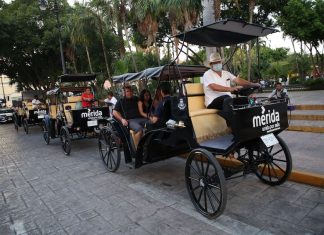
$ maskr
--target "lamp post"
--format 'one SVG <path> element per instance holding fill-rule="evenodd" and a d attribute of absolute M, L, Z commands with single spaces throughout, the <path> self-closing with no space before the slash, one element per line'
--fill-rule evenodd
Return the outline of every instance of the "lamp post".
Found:
<path fill-rule="evenodd" d="M 59 39 L 60 53 L 61 57 L 62 69 L 63 74 L 66 74 L 65 60 L 64 58 L 62 42 L 61 35 L 61 27 L 59 19 L 59 12 L 57 0 L 54 0 L 54 9 L 53 9 L 56 16 L 57 26 L 59 33 Z M 47 1 L 45 0 L 39 0 L 39 6 L 40 10 L 45 11 L 48 7 Z"/>

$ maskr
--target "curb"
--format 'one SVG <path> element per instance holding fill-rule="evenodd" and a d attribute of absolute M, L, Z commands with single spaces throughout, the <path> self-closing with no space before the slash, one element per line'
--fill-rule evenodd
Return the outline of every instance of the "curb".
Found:
<path fill-rule="evenodd" d="M 288 178 L 288 180 L 299 183 L 301 183 L 318 187 L 324 188 L 324 175 L 320 174 L 306 172 L 295 170 L 293 170 Z M 228 167 L 232 166 L 237 167 L 243 164 L 239 161 L 235 159 L 231 159 L 217 158 L 217 159 L 222 166 Z M 280 174 L 281 173 L 278 168 L 277 170 L 276 168 L 276 174 Z"/>

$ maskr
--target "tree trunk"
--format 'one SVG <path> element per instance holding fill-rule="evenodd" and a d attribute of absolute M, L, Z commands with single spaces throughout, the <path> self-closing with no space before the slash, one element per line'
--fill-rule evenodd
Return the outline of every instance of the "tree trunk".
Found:
<path fill-rule="evenodd" d="M 93 73 L 92 65 L 89 52 L 88 47 L 89 46 L 85 46 L 87 57 L 90 70 L 91 73 Z"/>
<path fill-rule="evenodd" d="M 297 55 L 295 48 L 294 40 L 292 38 L 291 40 L 292 44 L 294 53 L 295 55 L 296 66 L 298 74 L 298 76 L 300 76 L 300 72 L 298 60 Z"/>
<path fill-rule="evenodd" d="M 173 36 L 177 34 L 177 24 L 176 20 L 170 19 L 170 21 L 172 36 Z M 179 39 L 176 37 L 174 37 L 174 51 L 175 53 L 174 58 L 178 56 L 178 51 Z M 176 63 L 179 63 L 179 59 L 178 57 Z"/>
<path fill-rule="evenodd" d="M 248 81 L 251 81 L 251 66 L 252 62 L 251 58 L 252 42 L 251 40 L 248 44 L 249 45 L 248 50 L 248 78 L 247 76 Z M 253 13 L 255 5 L 255 0 L 249 0 L 249 23 L 253 23 Z"/>
<path fill-rule="evenodd" d="M 126 52 L 125 47 L 123 36 L 122 29 L 122 25 L 119 20 L 118 18 L 117 23 L 117 30 L 119 41 L 118 43 L 120 56 L 122 58 L 124 58 Z"/>
<path fill-rule="evenodd" d="M 207 25 L 212 23 L 215 22 L 215 14 L 214 5 L 214 1 L 210 0 L 202 0 L 203 10 L 203 25 Z M 216 52 L 216 48 L 214 47 L 205 47 L 206 53 L 206 61 L 209 61 L 210 54 Z M 219 2 L 220 4 L 220 1 Z"/>
<path fill-rule="evenodd" d="M 134 70 L 136 71 L 134 72 L 138 72 L 138 71 L 134 55 L 133 55 L 130 43 L 130 39 L 129 38 L 127 26 L 126 21 L 124 13 L 122 17 L 123 22 L 124 30 L 127 43 L 128 49 L 129 49 L 132 60 Z"/>
<path fill-rule="evenodd" d="M 103 28 L 102 21 L 100 16 L 98 16 L 99 26 L 100 38 L 103 52 L 104 56 L 105 64 L 108 77 L 108 78 L 111 82 L 112 83 L 111 73 L 109 68 L 107 56 L 106 51 L 103 35 Z"/>

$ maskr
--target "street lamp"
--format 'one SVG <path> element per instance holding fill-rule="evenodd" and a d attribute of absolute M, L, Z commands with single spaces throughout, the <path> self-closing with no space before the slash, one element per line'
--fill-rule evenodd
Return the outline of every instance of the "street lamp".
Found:
<path fill-rule="evenodd" d="M 56 16 L 57 26 L 59 33 L 59 42 L 61 58 L 62 68 L 63 74 L 66 74 L 65 60 L 64 58 L 62 42 L 61 35 L 61 27 L 59 19 L 59 12 L 57 0 L 54 0 L 54 9 L 53 9 Z M 45 11 L 48 7 L 48 5 L 47 0 L 39 0 L 39 6 L 40 10 Z"/>

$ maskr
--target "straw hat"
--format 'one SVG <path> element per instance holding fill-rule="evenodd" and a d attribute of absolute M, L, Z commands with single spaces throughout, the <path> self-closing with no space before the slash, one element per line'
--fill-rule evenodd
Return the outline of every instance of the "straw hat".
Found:
<path fill-rule="evenodd" d="M 211 63 L 220 62 L 222 62 L 223 61 L 219 53 L 215 52 L 213 53 L 211 53 L 209 57 L 209 61 L 207 60 L 204 61 L 204 65 L 209 68 L 211 68 Z"/>
<path fill-rule="evenodd" d="M 217 62 L 222 62 L 222 59 L 219 53 L 215 52 L 213 53 L 211 53 L 209 59 L 209 64 Z"/>

